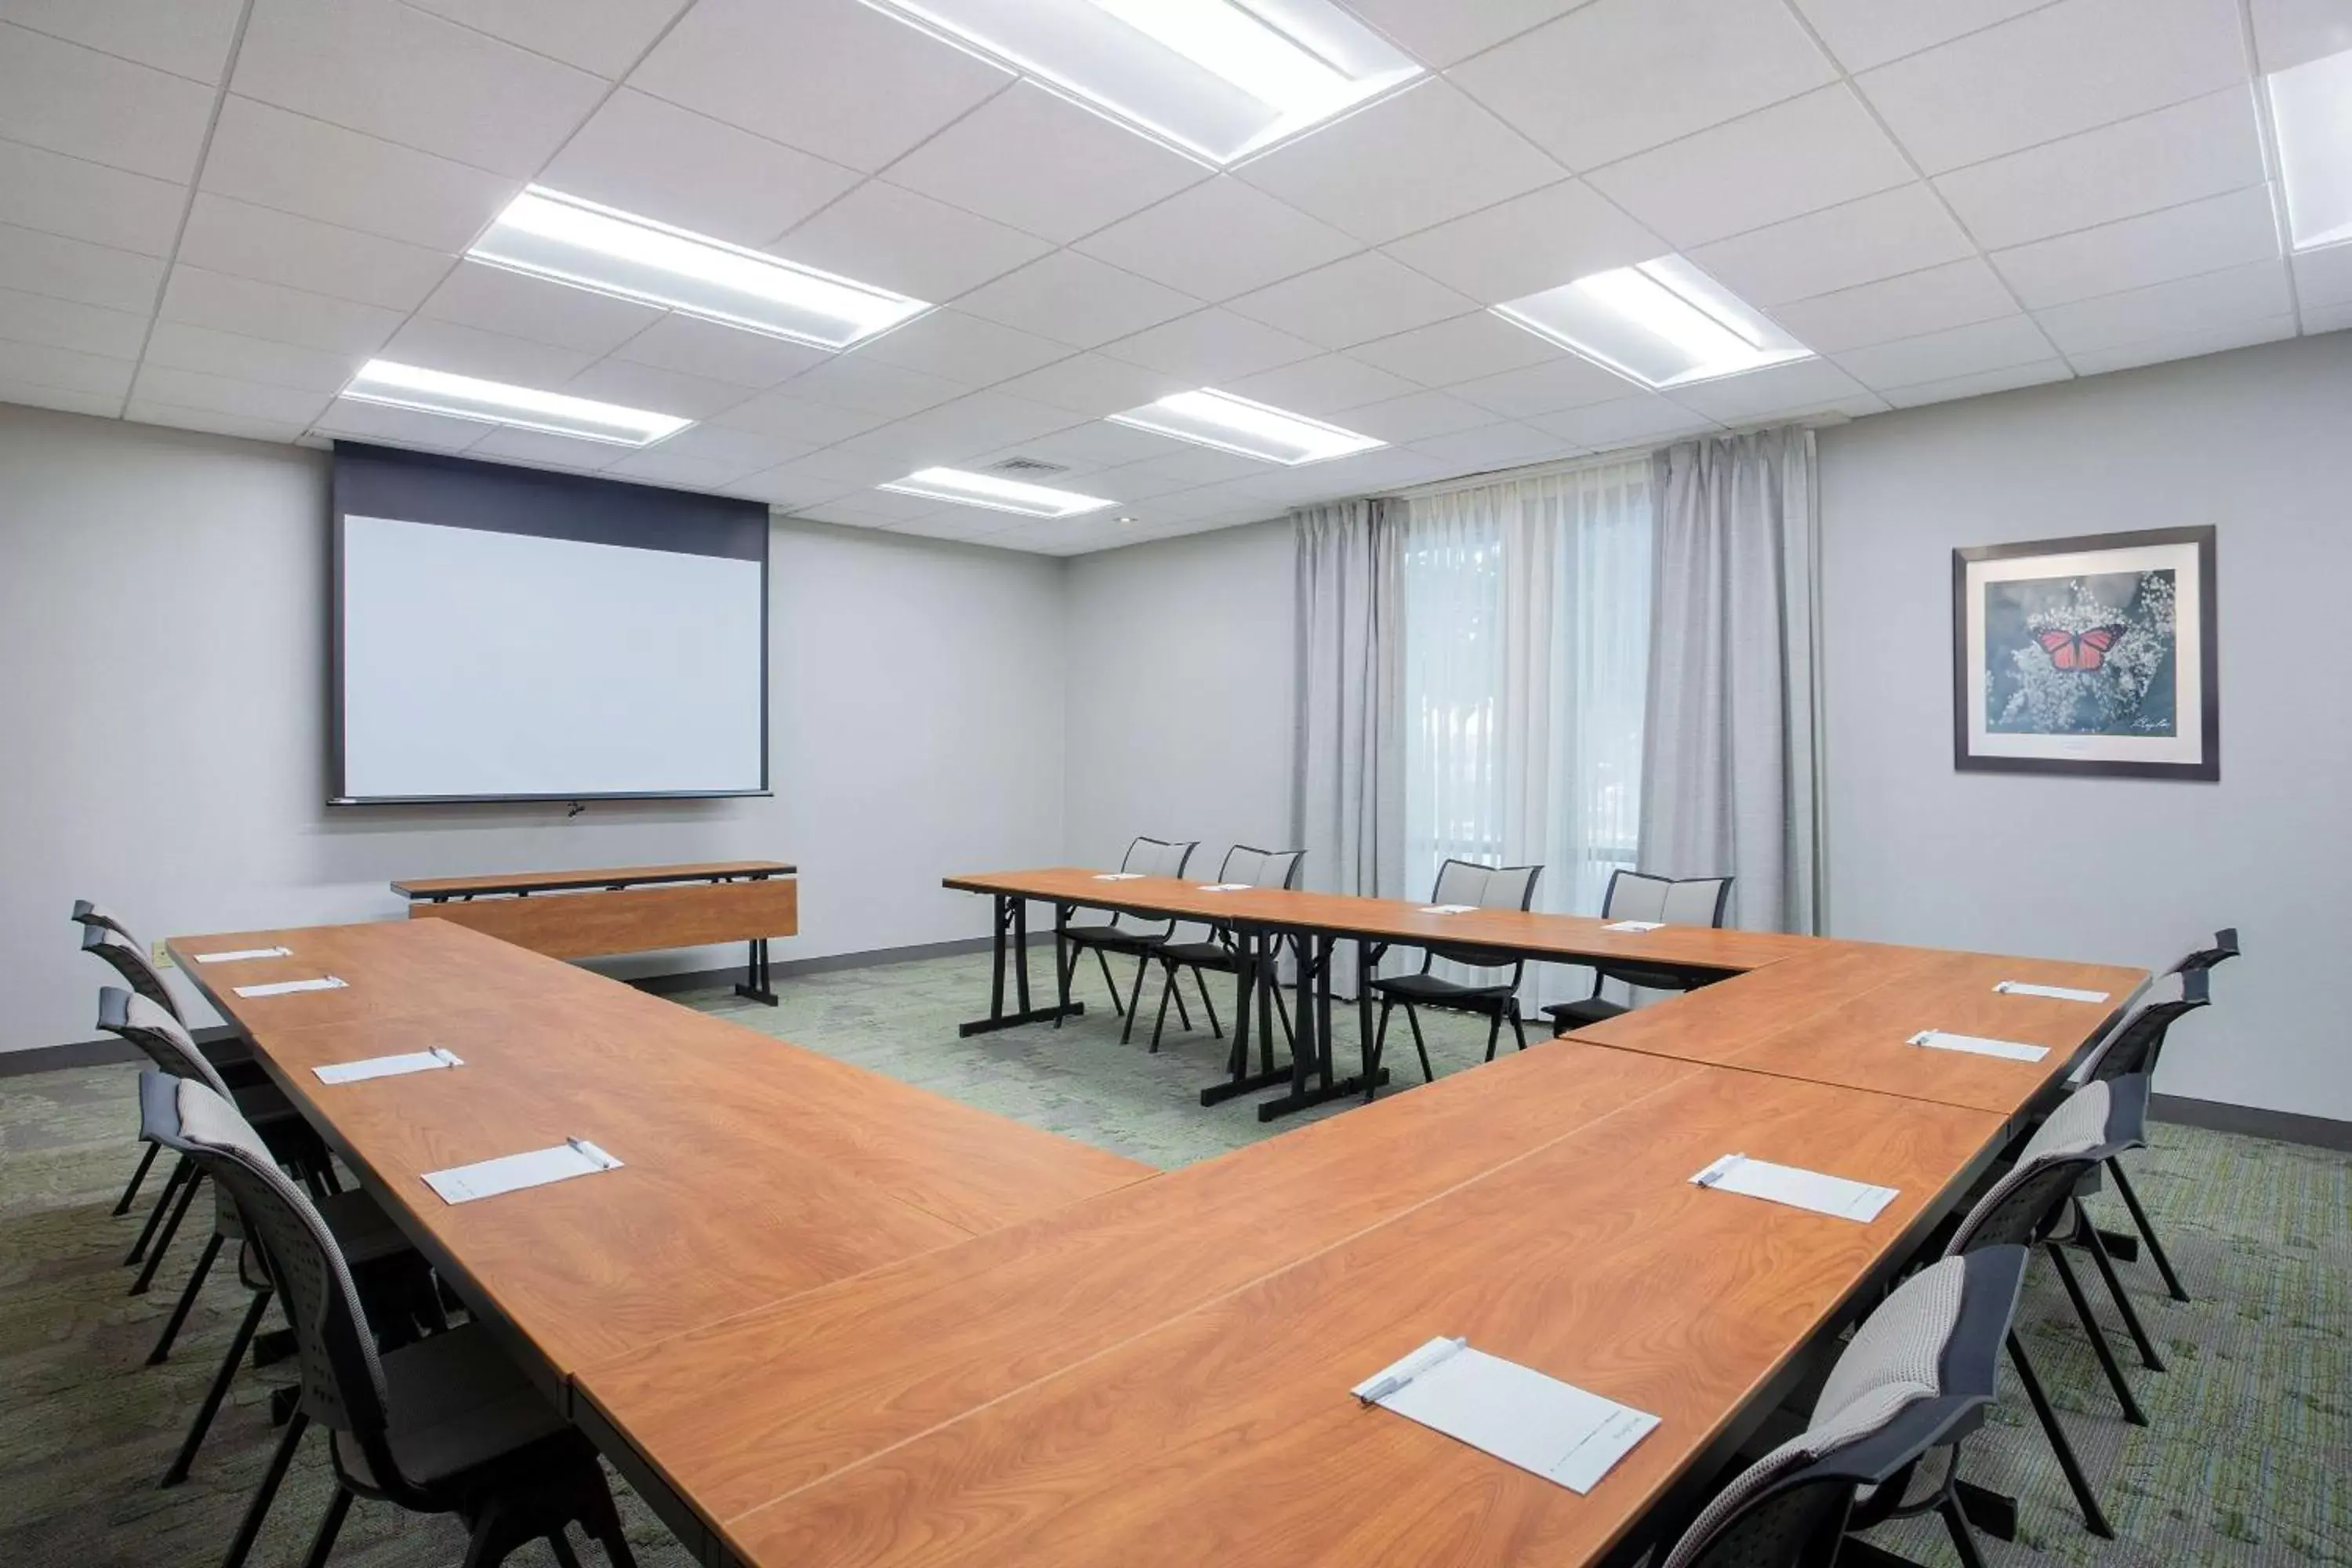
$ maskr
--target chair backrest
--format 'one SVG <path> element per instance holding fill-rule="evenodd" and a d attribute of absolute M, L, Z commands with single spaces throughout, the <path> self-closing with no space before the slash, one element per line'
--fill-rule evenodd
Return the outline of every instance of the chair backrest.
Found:
<path fill-rule="evenodd" d="M 1673 879 L 1620 868 L 1612 873 L 1604 896 L 1601 916 L 1609 920 L 1634 920 L 1669 924 L 1718 928 L 1722 924 L 1734 879 L 1729 876 Z"/>
<path fill-rule="evenodd" d="M 2143 1004 L 2095 1049 L 2081 1073 L 2086 1081 L 2152 1073 L 2171 1025 L 2185 1015 L 2210 1005 L 2210 981 L 2206 969 L 2174 970 L 2180 979 L 2180 994 L 2178 997 Z"/>
<path fill-rule="evenodd" d="M 2035 1244 L 2050 1232 L 2083 1175 L 2114 1154 L 2140 1143 L 2139 1119 L 2118 1102 L 2137 1095 L 2144 1101 L 2146 1079 L 2088 1082 L 2063 1100 L 2026 1142 L 2011 1169 L 1986 1192 L 1960 1224 L 1947 1248 L 1948 1258 L 1984 1246 Z"/>
<path fill-rule="evenodd" d="M 143 948 L 111 923 L 89 922 L 83 924 L 82 949 L 106 962 L 135 993 L 169 1014 L 175 1020 L 184 1021 L 177 1002 Z"/>
<path fill-rule="evenodd" d="M 1122 859 L 1120 869 L 1152 877 L 1175 878 L 1182 876 L 1192 853 L 1197 847 L 1197 841 L 1164 841 L 1140 836 L 1132 841 Z M 1118 912 L 1111 922 L 1115 929 L 1132 934 L 1166 934 L 1173 930 L 1174 921 Z"/>
<path fill-rule="evenodd" d="M 203 1054 L 177 1019 L 145 998 L 110 985 L 100 990 L 98 1027 L 134 1044 L 162 1070 L 180 1079 L 202 1082 L 226 1099 L 231 1091 L 216 1068 Z"/>
<path fill-rule="evenodd" d="M 1528 910 L 1543 868 L 1540 865 L 1494 867 L 1451 858 L 1441 863 L 1433 881 L 1432 905 L 1465 905 L 1477 908 Z M 1440 958 L 1474 968 L 1511 970 L 1514 986 L 1525 963 L 1522 954 L 1454 944 L 1433 944 L 1424 950 L 1423 972 L 1427 973 L 1433 960 Z"/>
<path fill-rule="evenodd" d="M 2234 928 L 2224 928 L 2216 932 L 2212 945 L 2193 952 L 2183 958 L 2170 973 L 2202 973 L 2230 959 L 2240 955 L 2242 951 L 2238 930 Z"/>
<path fill-rule="evenodd" d="M 137 938 L 121 921 L 110 911 L 89 900 L 76 900 L 70 918 L 77 924 L 85 927 L 96 926 L 113 931 L 135 944 Z"/>
<path fill-rule="evenodd" d="M 1297 884 L 1305 850 L 1268 851 L 1239 844 L 1231 847 L 1223 858 L 1218 877 L 1220 883 L 1244 884 L 1254 888 L 1294 889 Z"/>
<path fill-rule="evenodd" d="M 2023 1248 L 2009 1247 L 1947 1259 L 1914 1275 L 1878 1306 L 1843 1350 L 1824 1384 L 1805 1431 L 1748 1467 L 1702 1510 L 1666 1559 L 1665 1568 L 1789 1568 L 1829 1561 L 1848 1522 L 1858 1487 L 1875 1487 L 1889 1509 L 1899 1500 L 1909 1471 L 1927 1452 L 1962 1434 L 1994 1396 L 1998 1353 L 2013 1315 L 2025 1262 Z"/>

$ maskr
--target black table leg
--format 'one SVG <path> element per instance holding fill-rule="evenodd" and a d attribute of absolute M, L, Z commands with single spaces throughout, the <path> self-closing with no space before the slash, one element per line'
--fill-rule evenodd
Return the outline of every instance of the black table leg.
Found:
<path fill-rule="evenodd" d="M 1229 1079 L 1202 1089 L 1199 1100 L 1203 1106 L 1215 1105 L 1240 1095 L 1256 1092 L 1288 1080 L 1292 1069 L 1271 1068 L 1271 994 L 1277 979 L 1272 960 L 1273 934 L 1243 930 L 1238 934 L 1240 948 L 1234 1026 L 1228 1060 Z M 1249 1071 L 1249 1046 L 1253 1028 L 1259 1034 L 1262 1065 L 1258 1073 Z"/>
<path fill-rule="evenodd" d="M 1057 901 L 1055 906 L 1055 965 L 1057 1004 L 1054 1026 L 1058 1029 L 1063 1020 L 1071 1011 L 1070 982 L 1071 978 L 1067 949 L 1067 929 L 1070 906 Z"/>
<path fill-rule="evenodd" d="M 1330 962 L 1335 940 L 1327 933 L 1297 936 L 1296 942 L 1300 971 L 1291 1091 L 1258 1105 L 1259 1120 L 1266 1121 L 1339 1099 L 1361 1095 L 1366 1083 L 1362 1074 L 1342 1080 L 1335 1080 L 1330 1041 Z"/>
<path fill-rule="evenodd" d="M 1064 1017 L 1083 1015 L 1084 1004 L 1066 1001 L 1066 982 L 1059 957 L 1062 945 L 1063 917 L 1057 906 L 1056 929 L 1058 995 L 1056 1005 L 1032 1007 L 1026 951 L 1026 899 L 1016 895 L 996 894 L 993 898 L 992 948 L 992 961 L 989 1016 L 967 1022 L 958 1027 L 961 1037 L 1035 1023 L 1058 1022 Z M 1004 1008 L 1008 960 L 1013 967 L 1017 1008 L 1010 1014 Z M 1008 942 L 1014 951 L 1008 955 Z"/>
<path fill-rule="evenodd" d="M 773 1006 L 780 1004 L 772 989 L 768 938 L 756 938 L 748 942 L 746 981 L 733 987 L 736 994 Z"/>

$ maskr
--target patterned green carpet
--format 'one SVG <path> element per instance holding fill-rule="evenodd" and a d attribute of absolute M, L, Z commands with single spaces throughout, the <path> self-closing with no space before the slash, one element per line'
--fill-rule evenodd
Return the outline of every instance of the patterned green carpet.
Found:
<path fill-rule="evenodd" d="M 1968 1456 L 1969 1477 L 2021 1497 L 2021 1541 L 1986 1543 L 1992 1564 L 2352 1564 L 2352 1155 L 2165 1126 L 2133 1169 L 2197 1300 L 2184 1306 L 2164 1299 L 2147 1264 L 2125 1268 L 2171 1371 L 2129 1371 L 2154 1425 L 2137 1429 L 2121 1422 L 2046 1263 L 2035 1266 L 2020 1321 L 2122 1539 L 2100 1543 L 2084 1532 L 2022 1395 L 2011 1386 Z M 107 1067 L 0 1079 L 0 1564 L 11 1568 L 175 1567 L 215 1563 L 273 1446 L 267 1403 L 285 1367 L 243 1373 L 187 1483 L 165 1492 L 155 1486 L 247 1298 L 217 1276 L 166 1366 L 142 1363 L 198 1244 L 184 1237 L 149 1297 L 130 1300 L 120 1260 L 136 1225 L 106 1213 L 132 1162 L 132 1069 Z M 787 980 L 775 1010 L 713 991 L 680 1000 L 934 1090 L 1162 1166 L 1177 1166 L 1270 1135 L 1246 1100 L 1202 1110 L 1194 1091 L 1222 1073 L 1223 1047 L 1202 1033 L 1175 1036 L 1157 1058 L 1119 1040 L 1097 977 L 1084 986 L 1090 1013 L 1058 1031 L 1036 1026 L 962 1041 L 953 1026 L 984 1006 L 985 961 L 958 957 Z M 457 1562 L 463 1541 L 454 1524 L 363 1501 L 354 1509 L 333 1560 L 346 1568 L 422 1568 Z M 289 1479 L 252 1561 L 262 1568 L 299 1563 L 329 1491 L 321 1444 L 313 1437 Z M 1441 1073 L 1474 1066 L 1484 1046 L 1483 1026 L 1433 1018 L 1429 1039 Z M 688 1556 L 640 1505 L 623 1495 L 633 1541 L 646 1568 L 683 1568 Z M 1956 1561 L 1939 1533 L 1912 1530 L 1885 1539 L 1925 1563 Z M 1408 1046 L 1391 1037 L 1401 1079 L 1418 1079 Z M 1341 1010 L 1341 1059 L 1353 1059 L 1351 1015 Z M 2119 1205 L 2101 1198 L 2103 1223 L 2127 1225 Z M 539 1566 L 552 1560 L 537 1546 L 512 1560 Z"/>

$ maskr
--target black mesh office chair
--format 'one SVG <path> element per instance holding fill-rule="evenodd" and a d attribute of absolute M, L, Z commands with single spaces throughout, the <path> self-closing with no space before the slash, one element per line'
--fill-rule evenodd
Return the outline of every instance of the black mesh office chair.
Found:
<path fill-rule="evenodd" d="M 1060 979 L 1065 993 L 1084 952 L 1094 952 L 1116 1013 L 1127 1019 L 1121 1039 L 1131 1037 L 1135 1011 L 1150 953 L 1172 936 L 1174 922 L 1118 912 L 1108 921 L 1066 927 L 1063 934 L 1065 944 L 1064 973 Z M 1149 877 L 1181 878 L 1198 841 L 1172 842 L 1140 837 L 1132 841 L 1121 862 L 1120 871 Z M 1113 953 L 1136 957 L 1138 965 L 1129 997 L 1123 1003 L 1107 959 Z M 1181 994 L 1176 999 L 1181 1019 L 1191 1027 Z"/>
<path fill-rule="evenodd" d="M 481 1325 L 473 1322 L 380 1353 L 359 1292 L 326 1222 L 303 1191 L 279 1171 L 268 1150 L 227 1101 L 200 1085 L 181 1089 L 179 1130 L 202 1168 L 230 1194 L 294 1325 L 301 1396 L 223 1566 L 240 1568 L 299 1441 L 312 1421 L 329 1429 L 337 1489 L 306 1559 L 310 1568 L 323 1568 L 354 1496 L 388 1500 L 412 1511 L 457 1514 L 470 1532 L 464 1568 L 491 1568 L 529 1541 L 546 1539 L 562 1568 L 579 1568 L 564 1531 L 574 1521 L 603 1545 L 614 1568 L 635 1568 L 610 1491 L 591 1443 L 551 1405 Z"/>
<path fill-rule="evenodd" d="M 2081 1073 L 2085 1082 L 2135 1076 L 2151 1079 L 2170 1027 L 2180 1018 L 2210 1005 L 2210 963 L 2192 965 L 2196 953 L 2169 973 L 2179 977 L 2178 995 L 2143 1005 L 2098 1047 Z M 2170 1296 L 2178 1301 L 2190 1299 L 2118 1156 L 2105 1162 L 2103 1173 L 2110 1175 Z M 2235 954 L 2234 931 L 2226 932 L 2233 945 L 2213 963 Z"/>
<path fill-rule="evenodd" d="M 1502 1026 L 1507 1021 L 1521 1050 L 1527 1043 L 1517 995 L 1526 962 L 1522 955 L 1468 946 L 1432 944 L 1424 948 L 1421 969 L 1413 973 L 1370 980 L 1381 1002 L 1370 1060 L 1365 1064 L 1366 1097 L 1370 1100 L 1378 1083 L 1386 1031 L 1393 1007 L 1403 1006 L 1426 1081 L 1434 1080 L 1417 1013 L 1423 1006 L 1486 1017 L 1490 1025 L 1485 1060 L 1493 1060 Z M 1449 858 L 1438 868 L 1431 905 L 1528 910 L 1541 872 L 1541 866 L 1496 868 Z M 1462 982 L 1439 976 L 1431 971 L 1438 959 L 1494 973 L 1493 979 Z"/>
<path fill-rule="evenodd" d="M 1994 1398 L 1998 1356 L 2013 1318 L 2027 1256 L 2021 1247 L 1986 1247 L 1920 1271 L 1890 1294 L 1861 1326 L 1831 1371 L 1805 1431 L 1742 1470 L 1695 1519 L 1664 1561 L 1664 1568 L 1829 1568 L 1846 1535 L 1895 1519 L 1935 1512 L 1942 1519 L 1966 1568 L 1981 1568 L 1981 1560 L 1958 1496 L 1958 1451 Z M 1916 1500 L 1906 1495 L 1924 1471 L 1935 1477 Z M 1938 1473 L 1923 1463 L 1939 1452 L 1947 1456 Z"/>
<path fill-rule="evenodd" d="M 1177 981 L 1181 971 L 1192 972 L 1213 1038 L 1223 1037 L 1204 977 L 1208 971 L 1234 975 L 1241 967 L 1240 944 L 1234 931 L 1223 924 L 1212 924 L 1205 939 L 1194 942 L 1166 941 L 1149 956 L 1163 966 L 1165 980 L 1150 1049 L 1158 1051 L 1171 996 L 1181 1000 Z M 1227 851 L 1218 874 L 1218 884 L 1289 889 L 1297 885 L 1305 850 L 1266 851 L 1236 844 Z M 1274 993 L 1286 1038 L 1291 1029 L 1278 987 Z"/>
<path fill-rule="evenodd" d="M 1601 918 L 1607 921 L 1642 921 L 1671 925 L 1719 928 L 1723 923 L 1734 879 L 1730 876 L 1674 879 L 1621 869 L 1613 871 L 1605 892 Z M 1549 1005 L 1543 1010 L 1553 1021 L 1555 1037 L 1625 1013 L 1629 1007 L 1602 997 L 1603 983 L 1613 980 L 1631 987 L 1675 991 L 1690 990 L 1693 982 L 1685 972 L 1618 961 L 1592 961 L 1593 984 L 1589 997 Z"/>

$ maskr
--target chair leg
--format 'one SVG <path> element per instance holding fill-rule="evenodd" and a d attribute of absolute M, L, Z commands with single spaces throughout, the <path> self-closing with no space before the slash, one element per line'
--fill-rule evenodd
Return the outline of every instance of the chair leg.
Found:
<path fill-rule="evenodd" d="M 1192 970 L 1198 992 L 1214 1039 L 1223 1040 L 1222 1030 L 1203 973 L 1200 969 L 1196 968 Z"/>
<path fill-rule="evenodd" d="M 2013 1330 L 2005 1337 L 2011 1358 L 2048 1439 L 2091 1533 L 2105 1539 L 2114 1539 L 2115 1534 L 2081 1470 L 2078 1460 L 2031 1365 L 2019 1337 Z"/>
<path fill-rule="evenodd" d="M 579 1559 L 573 1552 L 562 1530 L 559 1529 L 550 1533 L 546 1538 L 559 1568 L 582 1568 Z"/>
<path fill-rule="evenodd" d="M 635 1559 L 623 1532 L 616 1507 L 600 1469 L 593 1469 L 593 1484 L 584 1488 L 579 1505 L 579 1521 L 584 1534 L 603 1546 L 612 1568 L 635 1568 Z"/>
<path fill-rule="evenodd" d="M 1137 968 L 1125 1011 L 1125 1023 L 1121 1036 L 1121 1044 L 1130 1041 L 1137 1016 L 1139 1012 L 1140 989 L 1144 976 L 1151 963 L 1148 956 L 1139 956 Z M 1181 997 L 1178 1002 L 1181 1016 Z"/>
<path fill-rule="evenodd" d="M 241 1568 L 246 1561 L 309 1424 L 308 1415 L 298 1409 L 288 1422 L 277 1447 L 225 1556 L 221 1568 Z"/>
<path fill-rule="evenodd" d="M 159 1485 L 166 1489 L 180 1484 L 188 1477 L 194 1458 L 234 1380 L 273 1294 L 265 1289 L 255 1292 L 219 1369 L 194 1416 L 180 1449 Z"/>
<path fill-rule="evenodd" d="M 181 1186 L 189 1177 L 194 1169 L 193 1161 L 182 1154 L 170 1173 L 164 1188 L 159 1195 L 132 1247 L 123 1259 L 123 1268 L 140 1263 L 161 1224 L 171 1208 Z"/>
<path fill-rule="evenodd" d="M 223 1246 L 223 1237 L 215 1231 L 207 1240 L 175 1303 L 146 1360 L 148 1366 L 161 1364 L 165 1361 L 198 1296 L 205 1281 Z"/>
<path fill-rule="evenodd" d="M 2131 1424 L 2144 1426 L 2149 1424 L 2129 1387 L 2085 1296 L 2059 1244 L 2053 1242 L 2046 1246 L 2101 1366 L 2118 1400 L 2125 1419 Z"/>
<path fill-rule="evenodd" d="M 112 1216 L 120 1216 L 127 1213 L 156 1157 L 160 1145 L 152 1142 L 146 1142 L 143 1146 L 143 1152 L 121 1194 L 110 1212 Z"/>
<path fill-rule="evenodd" d="M 2178 1301 L 2188 1302 L 2192 1299 L 2186 1290 L 2158 1239 L 2154 1227 L 2122 1167 L 2119 1157 L 2107 1162 L 2107 1170 L 2114 1177 L 2117 1189 L 2172 1298 Z"/>
<path fill-rule="evenodd" d="M 1189 1034 L 1193 1028 L 1181 987 L 1177 987 L 1173 999 L 1178 1013 L 1181 1027 Z"/>
<path fill-rule="evenodd" d="M 1276 985 L 1272 992 L 1276 1011 L 1281 1026 L 1286 1047 L 1295 1053 L 1296 1041 L 1291 1018 L 1288 1013 L 1285 991 Z"/>
<path fill-rule="evenodd" d="M 1937 1511 L 1943 1519 L 1963 1568 L 1986 1568 L 1970 1526 L 1958 1499 L 1948 1492 L 1937 1503 Z"/>
<path fill-rule="evenodd" d="M 1154 1027 L 1148 1050 L 1151 1054 L 1156 1054 L 1160 1048 L 1171 994 L 1177 984 L 1176 968 L 1171 963 L 1162 965 L 1166 973 Z"/>
<path fill-rule="evenodd" d="M 349 1488 L 339 1484 L 335 1495 L 319 1526 L 304 1562 L 304 1568 L 325 1568 L 353 1499 L 353 1494 Z"/>
<path fill-rule="evenodd" d="M 1124 1016 L 1118 986 L 1108 967 L 1107 954 L 1100 947 L 1094 949 L 1104 982 L 1110 994 L 1111 1001 L 1116 1013 Z"/>
<path fill-rule="evenodd" d="M 2160 1373 L 2167 1368 L 2122 1284 L 2103 1239 L 2078 1200 L 2075 1205 L 2080 1231 L 2116 1308 L 2133 1339 L 2145 1367 Z"/>
<path fill-rule="evenodd" d="M 170 1215 L 149 1249 L 141 1271 L 128 1293 L 134 1297 L 145 1294 L 152 1284 L 155 1273 L 205 1178 L 201 1171 L 194 1171 L 183 1185 Z"/>
<path fill-rule="evenodd" d="M 1382 996 L 1370 1049 L 1364 1067 L 1364 1098 L 1368 1103 L 1374 1098 L 1381 1077 L 1381 1067 L 1386 1034 L 1393 1004 L 1388 997 Z"/>
<path fill-rule="evenodd" d="M 1418 1022 L 1417 1009 L 1408 1001 L 1403 1005 L 1404 1010 L 1421 1064 L 1423 1069 L 1425 1082 L 1433 1082 L 1433 1070 L 1425 1046 L 1425 1042 Z"/>
<path fill-rule="evenodd" d="M 1484 1059 L 1490 1064 L 1493 1060 L 1496 1050 L 1503 1016 L 1502 1009 L 1497 1007 L 1490 1015 L 1489 1037 L 1486 1044 Z"/>
<path fill-rule="evenodd" d="M 1528 1047 L 1523 1021 L 1515 997 L 1510 1004 L 1507 1019 L 1513 1030 L 1518 1050 L 1525 1051 Z"/>

